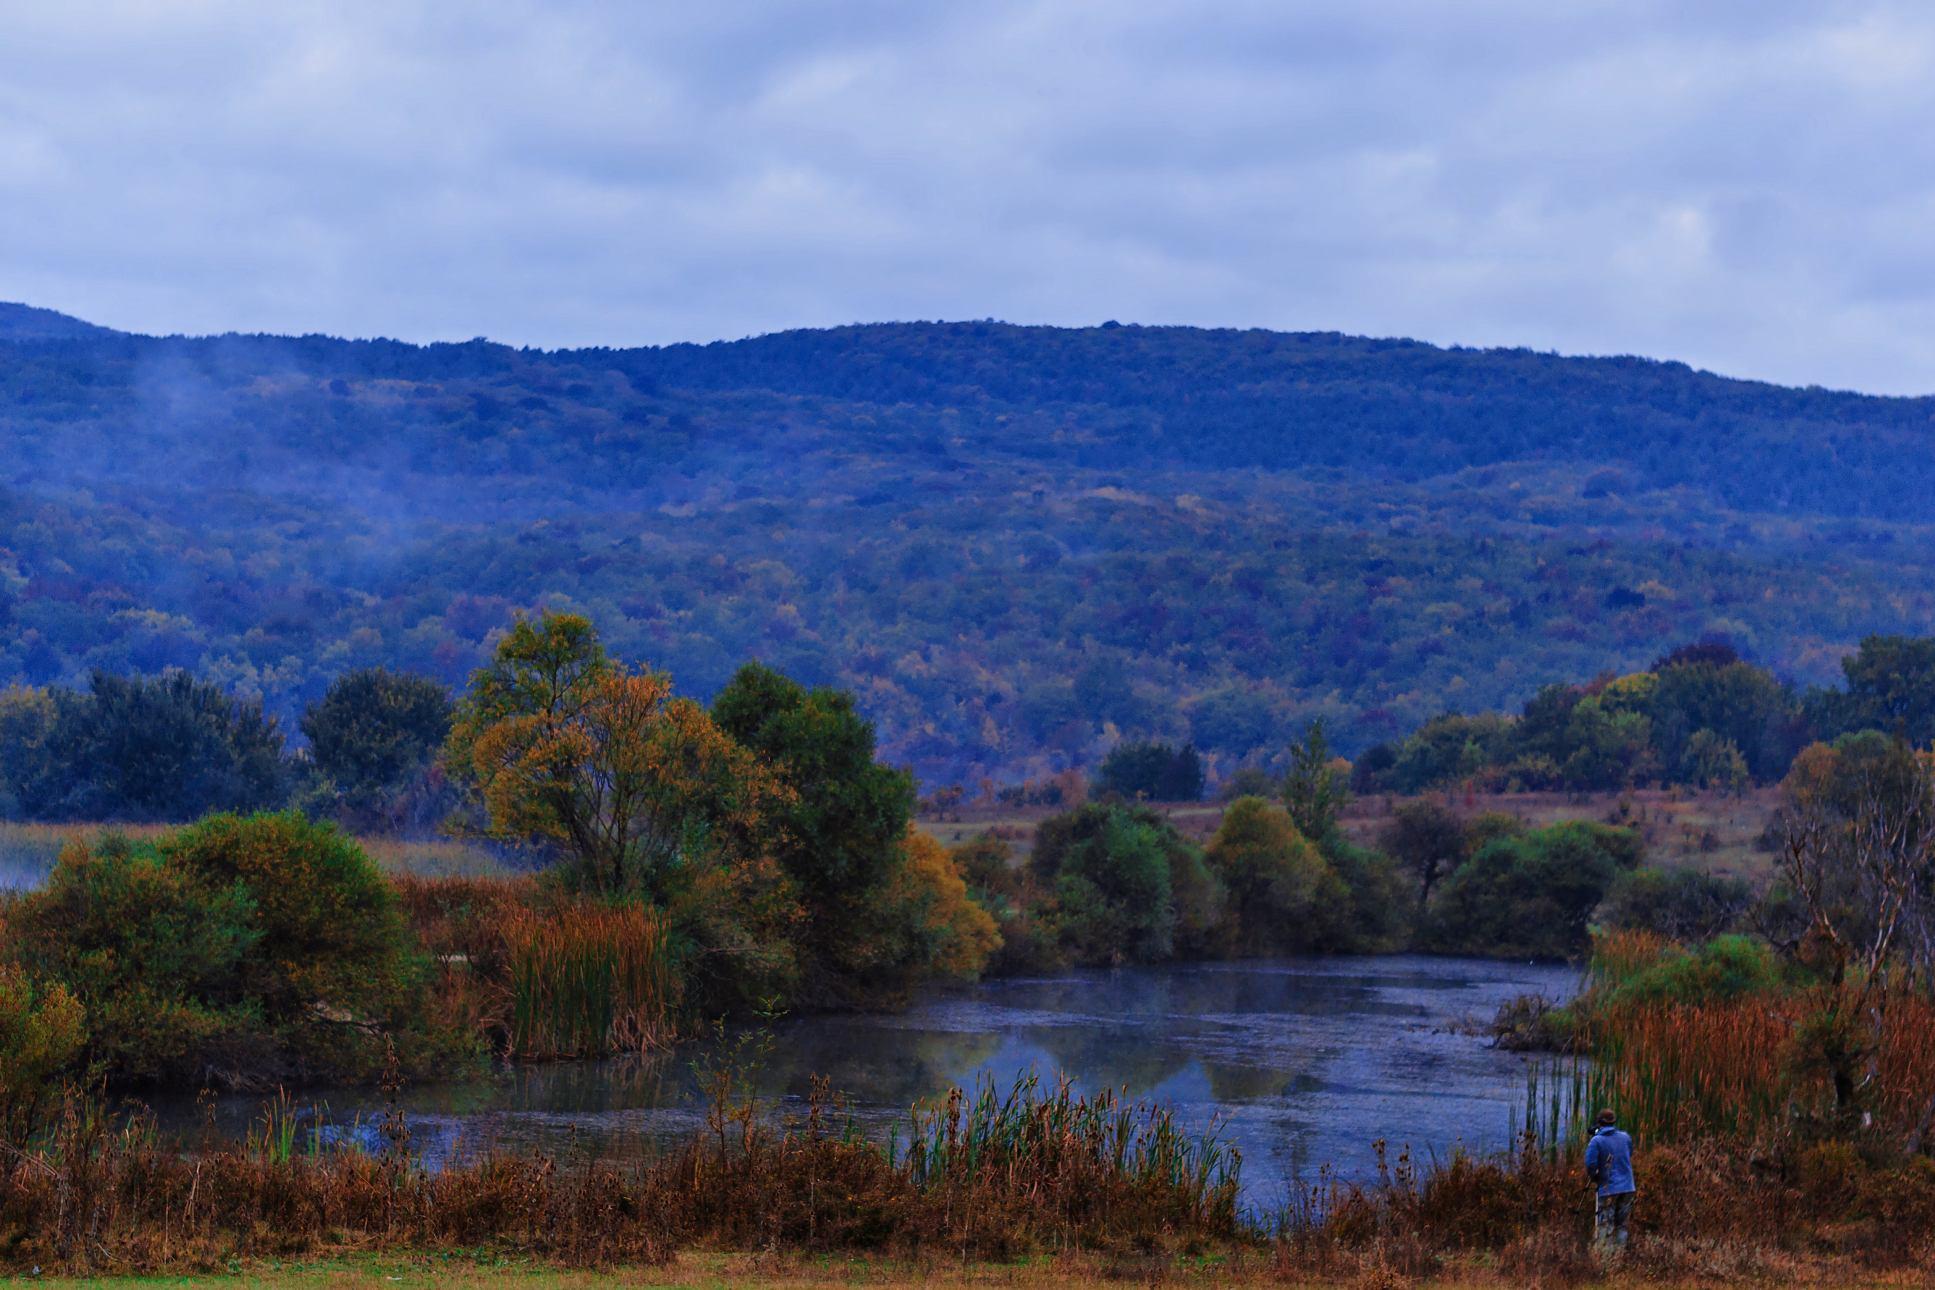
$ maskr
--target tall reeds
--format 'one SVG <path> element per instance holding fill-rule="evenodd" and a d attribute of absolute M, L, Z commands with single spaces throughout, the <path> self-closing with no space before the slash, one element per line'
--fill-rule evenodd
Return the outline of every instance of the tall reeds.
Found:
<path fill-rule="evenodd" d="M 1696 1004 L 1654 1004 L 1616 1009 L 1593 1018 L 1588 1058 L 1569 1059 L 1531 1070 L 1524 1129 L 1549 1148 L 1583 1138 L 1592 1114 L 1601 1107 L 1615 1108 L 1624 1126 L 1655 1142 L 1699 1137 L 1764 1138 L 1803 1123 L 1826 1123 L 1836 1112 L 1832 1084 L 1810 1059 L 1801 1035 L 1806 1021 L 1834 1003 L 1826 987 L 1789 994 Z M 1907 1134 L 1935 1091 L 1935 1002 L 1915 994 L 1892 998 L 1884 1012 L 1862 1107 L 1872 1132 Z"/>
<path fill-rule="evenodd" d="M 920 1149 L 899 1156 L 855 1132 L 822 1084 L 802 1122 L 783 1125 L 748 1116 L 744 1133 L 696 1135 L 683 1146 L 644 1160 L 566 1165 L 542 1155 L 491 1156 L 430 1173 L 401 1149 L 371 1153 L 301 1135 L 286 1103 L 273 1104 L 247 1142 L 209 1141 L 196 1151 L 175 1150 L 144 1122 L 120 1123 L 77 1098 L 46 1137 L 30 1150 L 0 1157 L 0 1270 L 133 1271 L 203 1267 L 238 1258 L 283 1258 L 338 1249 L 521 1254 L 577 1265 L 659 1261 L 680 1247 L 1007 1257 L 1031 1251 L 1104 1250 L 1160 1257 L 1176 1251 L 1261 1244 L 1263 1234 L 1240 1223 L 1235 1213 L 1236 1159 L 1177 1132 L 1164 1113 L 1106 1098 L 1078 1099 L 1064 1085 L 1045 1095 L 1030 1081 L 1002 1099 L 956 1097 L 919 1124 Z M 738 1121 L 732 1083 L 718 1084 L 718 1122 Z M 407 1143 L 407 1131 L 386 1129 L 386 1140 Z"/>
<path fill-rule="evenodd" d="M 1127 1104 L 1112 1090 L 1079 1096 L 1064 1077 L 1045 1093 L 1036 1075 L 1020 1077 L 1005 1093 L 984 1081 L 972 1096 L 955 1087 L 940 1105 L 915 1111 L 903 1164 L 912 1183 L 926 1190 L 954 1194 L 970 1209 L 997 1223 L 996 1197 L 985 1194 L 990 1179 L 1029 1179 L 1028 1203 L 1055 1214 L 1057 1221 L 1073 1228 L 1108 1225 L 1116 1210 L 1214 1230 L 1226 1235 L 1236 1233 L 1241 1154 L 1210 1132 L 1184 1133 L 1167 1107 L 1148 1103 Z"/>
<path fill-rule="evenodd" d="M 678 1030 L 680 986 L 668 923 L 663 912 L 644 905 L 610 906 L 550 891 L 529 877 L 398 877 L 393 878 L 408 920 L 441 973 L 438 988 L 445 1016 L 486 1033 L 500 1052 L 522 1060 L 553 1060 L 646 1051 L 672 1042 Z"/>
<path fill-rule="evenodd" d="M 669 1043 L 675 1034 L 678 989 L 666 919 L 658 910 L 636 905 L 617 907 L 571 904 L 544 910 L 525 908 L 512 911 L 503 929 L 510 989 L 509 1046 L 513 1056 L 537 1060 L 646 1051 Z"/>

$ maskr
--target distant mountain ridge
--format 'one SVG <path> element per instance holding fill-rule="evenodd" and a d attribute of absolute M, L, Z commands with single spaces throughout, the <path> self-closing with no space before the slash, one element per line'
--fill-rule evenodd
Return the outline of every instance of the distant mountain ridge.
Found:
<path fill-rule="evenodd" d="M 108 334 L 109 329 L 55 311 L 19 303 L 0 301 L 0 340 L 34 340 L 67 339 Z"/>
<path fill-rule="evenodd" d="M 890 750 L 930 779 L 1016 778 L 1092 761 L 1119 736 L 1193 738 L 1222 766 L 1271 758 L 1308 717 L 1327 716 L 1348 750 L 1443 710 L 1516 702 L 1541 682 L 1634 665 L 1693 635 L 1720 634 L 1802 682 L 1828 679 L 1839 655 L 1866 631 L 1935 629 L 1935 577 L 1915 555 L 1935 527 L 1935 403 L 1731 380 L 1652 360 L 1459 349 L 1338 335 L 1126 326 L 1068 329 L 977 323 L 871 324 L 700 345 L 542 352 L 477 342 L 423 346 L 314 337 L 142 338 L 14 305 L 0 309 L 0 346 L 0 623 L 0 681 L 74 681 L 93 665 L 120 672 L 183 665 L 261 694 L 287 718 L 345 667 L 383 661 L 459 681 L 514 609 L 546 602 L 591 612 L 619 652 L 668 667 L 686 688 L 708 693 L 747 655 L 857 690 Z"/>

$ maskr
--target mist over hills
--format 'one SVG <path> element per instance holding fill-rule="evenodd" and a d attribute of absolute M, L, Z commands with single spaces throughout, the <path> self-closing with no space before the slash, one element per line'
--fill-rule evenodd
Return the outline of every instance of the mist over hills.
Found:
<path fill-rule="evenodd" d="M 344 669 L 380 662 L 460 681 L 515 609 L 543 604 L 591 613 L 615 652 L 669 669 L 686 690 L 709 695 L 746 656 L 856 690 L 893 756 L 933 783 L 1018 778 L 1093 760 L 1118 734 L 1191 738 L 1228 766 L 1273 758 L 1310 716 L 1326 715 L 1349 751 L 1441 711 L 1516 703 L 1542 682 L 1635 665 L 1690 637 L 1719 634 L 1799 683 L 1825 681 L 1860 635 L 1935 628 L 1935 578 L 1919 558 L 1935 521 L 1935 402 L 1731 381 L 1667 362 L 1462 349 L 1336 335 L 1132 326 L 1068 329 L 971 323 L 871 324 L 705 345 L 539 352 L 477 342 L 425 346 L 316 337 L 141 338 L 20 305 L 0 308 L 0 682 L 78 681 L 94 666 L 120 672 L 187 666 L 291 715 Z"/>

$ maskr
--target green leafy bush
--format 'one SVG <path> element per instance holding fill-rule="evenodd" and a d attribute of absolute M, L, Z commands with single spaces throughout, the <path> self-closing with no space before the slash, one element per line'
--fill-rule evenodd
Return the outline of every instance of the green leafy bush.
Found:
<path fill-rule="evenodd" d="M 111 835 L 65 852 L 43 888 L 21 899 L 9 915 L 10 952 L 32 975 L 70 991 L 87 1012 L 87 1055 L 114 1079 L 259 1087 L 299 1078 L 366 1076 L 376 1070 L 392 1042 L 409 1058 L 443 1052 L 424 1022 L 426 965 L 410 945 L 393 890 L 367 855 L 332 827 L 282 815 L 217 816 L 149 842 Z"/>
<path fill-rule="evenodd" d="M 1602 922 L 1612 929 L 1652 932 L 1674 941 L 1697 943 L 1734 928 L 1753 903 L 1753 891 L 1745 880 L 1692 870 L 1640 867 L 1620 874 L 1610 887 L 1599 915 Z"/>
<path fill-rule="evenodd" d="M 1595 980 L 1595 1000 L 1607 1009 L 1655 1003 L 1690 1004 L 1718 1002 L 1780 991 L 1783 983 L 1782 966 L 1767 943 L 1742 935 L 1722 935 L 1692 950 L 1677 946 L 1666 947 L 1654 961 L 1625 976 Z"/>
<path fill-rule="evenodd" d="M 1573 821 L 1490 840 L 1451 874 L 1422 924 L 1420 940 L 1423 947 L 1438 952 L 1511 958 L 1564 959 L 1580 955 L 1588 945 L 1588 921 L 1618 874 L 1637 865 L 1642 848 L 1634 832 L 1590 822 Z"/>

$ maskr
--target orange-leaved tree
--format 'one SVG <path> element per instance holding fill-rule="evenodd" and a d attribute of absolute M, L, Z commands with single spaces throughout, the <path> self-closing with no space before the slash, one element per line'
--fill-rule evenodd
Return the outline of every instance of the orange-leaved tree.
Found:
<path fill-rule="evenodd" d="M 457 712 L 446 754 L 453 772 L 477 786 L 488 812 L 490 833 L 504 838 L 550 841 L 568 856 L 587 885 L 610 894 L 627 890 L 660 899 L 673 872 L 700 863 L 750 857 L 764 849 L 773 811 L 785 803 L 789 792 L 756 757 L 719 728 L 701 706 L 672 694 L 669 677 L 646 670 L 633 671 L 607 657 L 589 623 L 579 616 L 545 613 L 536 623 L 521 618 L 500 644 L 492 663 L 478 672 Z"/>

